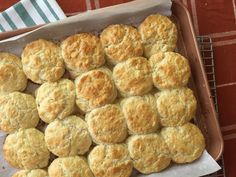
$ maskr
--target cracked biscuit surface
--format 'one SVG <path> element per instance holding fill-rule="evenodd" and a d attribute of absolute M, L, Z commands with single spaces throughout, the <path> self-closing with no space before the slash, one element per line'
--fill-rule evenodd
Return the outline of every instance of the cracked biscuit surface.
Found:
<path fill-rule="evenodd" d="M 88 156 L 88 162 L 91 169 L 94 174 L 95 177 L 128 177 L 132 174 L 133 164 L 128 152 L 126 145 L 120 144 L 114 144 L 112 145 L 99 145 L 95 147 L 94 148 L 90 153 Z"/>
<path fill-rule="evenodd" d="M 166 127 L 162 129 L 161 134 L 169 148 L 172 160 L 177 163 L 189 163 L 199 158 L 202 154 L 205 148 L 205 142 L 204 137 L 199 128 L 195 125 L 191 123 L 187 123 L 183 125 L 176 127 Z"/>
<path fill-rule="evenodd" d="M 41 85 L 38 89 L 36 95 L 36 99 L 37 107 L 39 114 L 40 117 L 44 122 L 49 123 L 56 119 L 56 118 L 61 119 L 62 119 L 69 115 L 73 112 L 75 104 L 75 87 L 73 82 L 67 79 L 62 79 L 56 82 L 47 82 Z"/>
<path fill-rule="evenodd" d="M 4 157 L 8 163 L 12 166 L 16 168 L 31 169 L 43 168 L 47 166 L 48 164 L 50 154 L 46 146 L 44 138 L 44 134 L 38 130 L 34 128 L 31 128 L 27 129 L 20 129 L 17 131 L 7 136 L 3 146 L 3 151 Z"/>
<path fill-rule="evenodd" d="M 104 29 L 101 34 L 100 37 L 106 56 L 108 63 L 110 63 L 114 65 L 118 63 L 126 60 L 129 58 L 133 57 L 142 56 L 143 52 L 143 48 L 142 46 L 140 34 L 138 32 L 135 28 L 129 25 L 117 24 L 113 25 L 111 25 Z"/>
<path fill-rule="evenodd" d="M 81 119 L 80 117 L 74 116 L 69 116 L 62 120 L 57 119 L 50 123 L 47 127 L 45 131 L 45 141 L 48 148 L 52 153 L 60 157 L 79 155 L 82 155 L 88 151 L 92 143 L 92 141 L 88 132 L 87 126 L 86 122 Z"/>
<path fill-rule="evenodd" d="M 56 81 L 62 77 L 65 71 L 63 59 L 62 59 L 60 47 L 54 43 L 53 42 L 42 39 L 38 39 L 38 40 L 32 42 L 26 45 L 22 53 L 21 58 L 22 56 L 22 61 L 23 69 L 27 77 L 31 80 L 36 83 L 41 84 L 45 82 L 52 82 Z"/>
<path fill-rule="evenodd" d="M 18 91 L 22 91 L 26 88 L 27 84 L 27 80 L 26 76 L 23 71 L 22 66 L 20 59 L 16 56 L 12 54 L 8 53 L 0 52 L 0 93 Z"/>
<path fill-rule="evenodd" d="M 48 171 L 49 177 L 94 177 L 85 159 L 85 158 L 77 156 L 73 156 L 71 157 L 63 157 L 55 159 L 50 165 L 48 169 Z"/>
<path fill-rule="evenodd" d="M 48 177 L 48 173 L 44 170 L 40 169 L 36 169 L 32 170 L 21 170 L 15 173 L 12 177 Z"/>
<path fill-rule="evenodd" d="M 145 20 L 139 25 L 138 30 L 141 36 L 142 43 L 144 47 L 144 56 L 148 58 L 154 54 L 160 51 L 165 52 L 170 51 L 174 51 L 176 47 L 178 32 L 176 26 L 168 17 L 160 15 L 161 14 L 154 14 L 145 18 Z"/>
<path fill-rule="evenodd" d="M 21 128 L 31 128 L 36 127 L 39 121 L 39 117 L 36 105 L 35 98 L 31 95 L 18 92 L 12 92 L 12 93 L 0 95 L 0 129 L 8 133 L 15 131 Z"/>
<path fill-rule="evenodd" d="M 92 34 L 88 33 L 79 33 L 81 34 L 76 34 L 69 37 L 63 41 L 61 45 L 62 51 L 62 55 L 65 62 L 66 67 L 69 71 L 72 78 L 74 78 L 82 73 L 99 67 L 103 65 L 105 62 L 104 52 L 99 38 Z"/>

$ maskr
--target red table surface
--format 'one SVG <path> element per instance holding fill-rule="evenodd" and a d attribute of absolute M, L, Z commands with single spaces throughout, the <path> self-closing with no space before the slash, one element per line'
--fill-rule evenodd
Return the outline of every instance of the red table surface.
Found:
<path fill-rule="evenodd" d="M 219 116 L 221 128 L 223 135 L 225 144 L 224 155 L 226 173 L 227 177 L 236 177 L 236 153 L 234 152 L 236 149 L 236 0 L 180 0 L 189 10 L 192 16 L 192 20 L 195 28 L 196 35 L 208 35 L 213 39 L 214 52 L 214 56 L 216 68 L 216 76 L 219 110 Z M 130 0 L 60 0 L 57 1 L 65 13 L 82 12 L 90 9 L 94 9 L 126 2 Z M 0 11 L 5 9 L 19 0 L 0 0 Z"/>

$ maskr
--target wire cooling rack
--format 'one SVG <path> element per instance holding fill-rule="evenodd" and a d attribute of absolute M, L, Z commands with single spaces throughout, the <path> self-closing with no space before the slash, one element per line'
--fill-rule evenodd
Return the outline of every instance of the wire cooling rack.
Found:
<path fill-rule="evenodd" d="M 215 72 L 214 59 L 213 50 L 212 39 L 208 36 L 198 36 L 197 38 L 198 44 L 202 57 L 203 63 L 205 67 L 207 77 L 211 92 L 212 97 L 214 102 L 216 111 L 217 111 L 218 114 L 218 110 L 217 96 L 216 87 Z M 220 156 L 222 157 L 218 160 L 218 164 L 223 168 L 221 170 L 215 173 L 205 176 L 203 177 L 226 177 L 225 173 L 224 160 L 223 156 Z"/>

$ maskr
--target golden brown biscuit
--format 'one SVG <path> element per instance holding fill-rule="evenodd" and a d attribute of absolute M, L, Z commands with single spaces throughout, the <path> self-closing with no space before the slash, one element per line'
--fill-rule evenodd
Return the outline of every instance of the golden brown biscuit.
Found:
<path fill-rule="evenodd" d="M 141 36 L 142 41 L 144 48 L 144 55 L 148 58 L 154 54 L 160 51 L 165 52 L 170 51 L 174 51 L 176 47 L 177 39 L 178 34 L 176 26 L 168 17 L 160 15 L 161 14 L 154 14 L 149 16 L 142 22 L 138 28 L 138 30 Z"/>
<path fill-rule="evenodd" d="M 160 52 L 156 54 L 155 54 L 150 58 L 149 62 L 153 72 L 152 74 L 153 82 L 156 87 L 161 90 L 164 89 L 169 89 L 186 86 L 190 77 L 191 73 L 189 63 L 187 59 L 181 55 L 177 53 L 172 52 L 168 52 L 164 53 Z"/>
<path fill-rule="evenodd" d="M 129 130 L 131 134 L 144 134 L 154 132 L 159 128 L 160 120 L 160 119 L 157 112 L 156 104 L 156 100 L 154 96 L 150 95 L 146 95 L 142 97 L 140 96 L 135 96 L 127 98 L 121 101 L 122 110 L 126 119 L 127 124 Z"/>
<path fill-rule="evenodd" d="M 26 88 L 27 84 L 27 79 L 23 71 L 21 62 L 19 58 L 13 54 L 0 52 L 0 93 L 3 92 L 24 91 L 23 90 Z"/>
<path fill-rule="evenodd" d="M 124 62 L 118 64 L 114 67 L 113 72 L 113 77 L 116 85 L 119 91 L 121 92 L 122 96 L 142 95 L 148 92 L 152 89 L 152 81 L 151 70 L 149 66 L 148 60 L 142 57 L 134 57 L 136 58 L 131 58 Z"/>
<path fill-rule="evenodd" d="M 137 135 L 131 136 L 128 140 L 128 148 L 130 155 L 133 160 L 134 166 L 138 171 L 144 174 L 148 174 L 161 171 L 162 170 L 166 168 L 170 165 L 171 159 L 168 148 L 165 142 L 160 135 L 156 134 L 149 134 L 145 135 Z"/>
<path fill-rule="evenodd" d="M 143 48 L 142 46 L 140 34 L 138 32 L 135 28 L 129 25 L 117 24 L 113 25 L 111 25 L 104 29 L 101 34 L 100 37 L 103 46 L 105 51 L 106 57 L 108 62 L 114 65 L 120 62 L 127 60 L 128 58 L 142 56 L 143 52 Z"/>
<path fill-rule="evenodd" d="M 99 69 L 93 70 L 83 74 L 81 76 L 77 77 L 75 81 L 76 93 L 76 103 L 80 110 L 84 112 L 88 112 L 95 108 L 102 106 L 106 104 L 112 103 L 115 99 L 117 95 L 117 91 L 116 90 L 115 85 L 112 79 L 112 75 L 111 71 L 105 68 L 101 68 Z"/>
<path fill-rule="evenodd" d="M 57 118 L 62 119 L 69 115 L 73 112 L 75 104 L 75 87 L 73 82 L 67 79 L 62 79 L 56 82 L 47 82 L 43 84 L 38 88 L 36 96 L 36 101 L 39 114 L 40 117 L 44 122 L 49 123 L 51 122 Z"/>
<path fill-rule="evenodd" d="M 3 151 L 4 157 L 8 163 L 12 166 L 16 168 L 31 169 L 43 168 L 47 166 L 48 165 L 49 157 L 50 154 L 45 144 L 44 138 L 44 134 L 38 130 L 34 128 L 31 128 L 27 129 L 20 129 L 16 132 L 7 136 L 5 142 L 3 146 Z"/>
<path fill-rule="evenodd" d="M 36 169 L 32 170 L 21 170 L 15 173 L 12 177 L 48 177 L 48 175 L 46 171 L 41 169 Z"/>
<path fill-rule="evenodd" d="M 113 145 L 99 145 L 94 148 L 90 153 L 88 156 L 88 162 L 91 169 L 95 176 L 96 177 L 128 177 L 132 174 L 133 164 L 131 160 L 126 146 L 122 144 L 115 144 Z"/>
<path fill-rule="evenodd" d="M 21 128 L 31 128 L 36 127 L 39 121 L 39 117 L 34 97 L 30 95 L 18 92 L 12 92 L 12 93 L 0 95 L 0 129 L 8 133 L 17 130 Z"/>
<path fill-rule="evenodd" d="M 56 81 L 62 77 L 64 73 L 65 69 L 64 68 L 64 63 L 61 55 L 61 51 L 59 46 L 58 46 L 54 43 L 53 42 L 42 39 L 38 39 L 38 40 L 32 42 L 28 44 L 27 44 L 22 53 L 22 61 L 23 69 L 27 77 L 31 80 L 36 83 L 41 84 L 45 82 L 52 82 Z"/>
<path fill-rule="evenodd" d="M 180 89 L 175 89 L 162 91 L 158 93 L 157 94 L 157 109 L 160 116 L 160 118 L 162 126 L 179 126 L 184 124 L 192 119 L 195 114 L 197 106 L 197 102 L 191 89 L 187 88 L 178 88 Z"/>
<path fill-rule="evenodd" d="M 81 34 L 76 34 L 69 37 L 63 41 L 61 45 L 62 51 L 62 55 L 65 62 L 66 67 L 69 71 L 72 77 L 74 78 L 84 72 L 97 68 L 101 66 L 105 63 L 104 53 L 103 50 L 102 45 L 99 38 L 92 34 L 86 33 L 79 33 Z"/>
<path fill-rule="evenodd" d="M 48 169 L 48 171 L 49 177 L 93 177 L 93 175 L 85 159 L 81 157 L 77 156 L 71 156 L 73 157 L 68 157 L 58 158 L 53 161 L 50 165 Z"/>
<path fill-rule="evenodd" d="M 85 119 L 88 124 L 88 129 L 95 143 L 99 144 L 102 143 L 119 143 L 125 140 L 125 139 L 127 135 L 127 128 L 124 115 L 123 114 L 119 106 L 110 104 L 109 104 L 99 108 L 97 108 L 91 111 L 90 113 L 86 114 L 86 118 Z"/>
<path fill-rule="evenodd" d="M 169 148 L 171 155 L 173 161 L 177 163 L 189 163 L 199 158 L 202 154 L 205 148 L 205 141 L 203 136 L 201 132 L 198 127 L 193 124 L 189 123 L 187 123 L 182 126 L 176 127 L 166 127 L 162 129 L 161 134 L 163 137 Z"/>
<path fill-rule="evenodd" d="M 45 131 L 45 141 L 48 148 L 52 153 L 60 157 L 79 155 L 82 155 L 88 151 L 92 143 L 92 141 L 88 132 L 87 125 L 80 117 L 74 116 L 69 116 L 62 120 L 57 119 L 50 123 L 47 127 Z"/>

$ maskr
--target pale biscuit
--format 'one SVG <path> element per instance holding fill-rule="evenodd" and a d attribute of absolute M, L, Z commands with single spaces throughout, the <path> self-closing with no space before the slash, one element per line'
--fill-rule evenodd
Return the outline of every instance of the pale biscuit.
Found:
<path fill-rule="evenodd" d="M 164 53 L 160 52 L 156 54 L 155 54 L 150 58 L 149 62 L 153 72 L 152 74 L 153 82 L 156 87 L 161 90 L 164 89 L 169 89 L 186 86 L 189 80 L 191 73 L 191 72 L 188 60 L 180 54 L 172 52 L 168 52 Z"/>
<path fill-rule="evenodd" d="M 113 72 L 113 77 L 116 85 L 122 96 L 142 95 L 148 92 L 152 89 L 152 82 L 151 67 L 150 69 L 148 60 L 142 57 L 134 57 L 136 58 L 131 58 L 124 62 L 118 64 L 114 67 Z"/>
<path fill-rule="evenodd" d="M 137 135 L 131 136 L 128 140 L 128 148 L 129 152 L 134 164 L 134 167 L 140 172 L 144 174 L 148 174 L 161 171 L 168 167 L 170 165 L 171 159 L 169 152 L 169 150 L 165 142 L 159 134 L 148 134 L 146 135 Z"/>
<path fill-rule="evenodd" d="M 198 127 L 193 124 L 189 123 L 187 123 L 182 126 L 176 127 L 166 127 L 162 129 L 161 133 L 163 137 L 169 148 L 171 155 L 173 161 L 177 163 L 189 163 L 199 158 L 202 154 L 205 148 L 205 142 L 203 134 L 201 132 Z"/>
<path fill-rule="evenodd" d="M 165 52 L 169 51 L 173 51 L 175 50 L 177 41 L 178 33 L 176 26 L 168 17 L 160 15 L 161 14 L 154 14 L 149 16 L 139 25 L 138 30 L 141 36 L 142 41 L 144 48 L 144 55 L 148 58 L 154 54 L 160 51 Z"/>
<path fill-rule="evenodd" d="M 62 59 L 60 47 L 54 43 L 53 42 L 42 39 L 38 39 L 38 40 L 32 42 L 26 45 L 22 53 L 22 61 L 23 69 L 27 77 L 31 80 L 36 83 L 41 84 L 45 82 L 52 82 L 56 81 L 62 77 L 65 71 L 63 59 Z"/>
<path fill-rule="evenodd" d="M 100 108 L 97 108 L 91 111 L 90 113 L 86 114 L 86 118 L 85 119 L 88 125 L 88 129 L 95 143 L 99 144 L 102 143 L 119 143 L 125 140 L 125 139 L 127 135 L 127 128 L 124 115 L 123 114 L 119 106 L 115 105 L 108 104 Z"/>
<path fill-rule="evenodd" d="M 23 71 L 21 62 L 19 58 L 13 54 L 0 52 L 0 93 L 3 92 L 24 91 L 23 90 L 26 88 L 27 84 L 27 79 Z"/>
<path fill-rule="evenodd" d="M 131 160 L 126 146 L 122 144 L 114 144 L 112 145 L 99 145 L 95 147 L 94 148 L 90 153 L 88 156 L 88 162 L 91 169 L 95 176 L 96 177 L 128 177 L 132 174 L 133 164 Z"/>
<path fill-rule="evenodd" d="M 75 156 L 71 156 L 73 157 L 64 157 L 55 159 L 50 165 L 48 169 L 48 171 L 49 177 L 93 177 L 93 175 L 86 161 L 83 157 Z"/>
<path fill-rule="evenodd" d="M 21 128 L 31 128 L 36 127 L 39 121 L 39 117 L 34 97 L 31 95 L 18 92 L 12 92 L 12 93 L 0 95 L 0 129 L 8 133 L 12 132 Z"/>
<path fill-rule="evenodd" d="M 156 100 L 154 96 L 152 95 L 146 95 L 142 97 L 140 96 L 135 96 L 127 98 L 121 101 L 121 107 L 127 122 L 128 128 L 131 134 L 143 134 L 155 132 L 159 127 L 160 125 L 160 119 L 157 112 L 156 104 Z"/>
<path fill-rule="evenodd" d="M 45 131 L 45 141 L 48 148 L 52 153 L 60 157 L 79 155 L 82 155 L 88 151 L 92 143 L 87 127 L 87 124 L 80 117 L 74 116 L 69 116 L 62 120 L 57 119 L 50 123 L 47 127 Z"/>
<path fill-rule="evenodd" d="M 112 25 L 111 25 L 104 29 L 101 34 L 100 37 L 103 46 L 105 51 L 107 62 L 114 65 L 120 62 L 127 60 L 128 58 L 142 56 L 143 52 L 143 48 L 142 46 L 140 34 L 138 32 L 135 28 L 129 25 L 118 24 Z"/>
<path fill-rule="evenodd" d="M 157 109 L 160 116 L 160 118 L 162 126 L 179 126 L 185 124 L 185 123 L 190 121 L 194 116 L 196 111 L 197 106 L 197 102 L 192 90 L 188 88 L 178 88 L 180 89 L 175 89 L 162 91 L 158 93 L 157 94 Z"/>
<path fill-rule="evenodd" d="M 44 139 L 44 134 L 38 130 L 34 128 L 31 128 L 27 129 L 20 129 L 16 132 L 7 136 L 3 146 L 3 151 L 4 157 L 8 163 L 12 166 L 16 168 L 31 169 L 43 168 L 47 166 L 48 164 L 50 154 L 46 146 Z"/>
<path fill-rule="evenodd" d="M 99 68 L 101 69 L 96 69 L 83 74 L 81 76 L 77 77 L 75 81 L 76 93 L 76 103 L 80 110 L 84 112 L 88 112 L 95 108 L 102 106 L 106 104 L 112 103 L 115 99 L 117 95 L 117 91 L 115 87 L 115 85 L 112 79 L 112 75 L 111 71 L 105 68 Z"/>
<path fill-rule="evenodd" d="M 79 33 L 81 34 L 76 34 L 69 37 L 62 42 L 61 46 L 62 50 L 62 54 L 66 67 L 70 73 L 71 77 L 74 78 L 82 73 L 87 71 L 93 69 L 97 68 L 101 66 L 105 63 L 105 60 L 103 48 L 99 38 L 92 34 L 86 33 Z"/>
<path fill-rule="evenodd" d="M 40 117 L 44 122 L 49 123 L 56 119 L 56 118 L 61 119 L 62 119 L 69 115 L 73 112 L 75 105 L 75 87 L 73 82 L 67 79 L 62 79 L 56 82 L 47 82 L 41 85 L 38 89 L 36 95 L 36 99 L 37 107 L 39 114 Z"/>
<path fill-rule="evenodd" d="M 44 170 L 40 169 L 36 169 L 32 170 L 21 170 L 15 173 L 12 177 L 48 177 L 48 173 Z"/>

